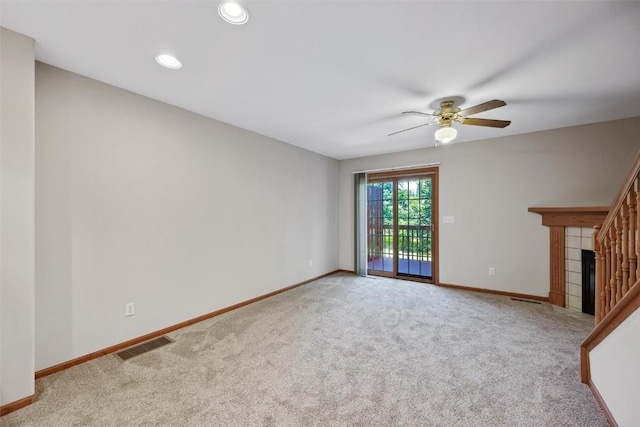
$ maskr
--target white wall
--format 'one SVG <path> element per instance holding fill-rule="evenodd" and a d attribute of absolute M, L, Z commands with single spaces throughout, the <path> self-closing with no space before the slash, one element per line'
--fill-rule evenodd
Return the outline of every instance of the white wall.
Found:
<path fill-rule="evenodd" d="M 34 163 L 34 51 L 32 39 L 0 27 L 0 261 L 0 405 L 11 403 L 34 394 Z"/>
<path fill-rule="evenodd" d="M 335 270 L 338 266 L 337 225 L 338 161 L 37 62 L 36 69 L 36 368 L 41 369 L 296 283 Z M 125 303 L 136 302 L 136 315 L 124 317 Z"/>
<path fill-rule="evenodd" d="M 353 171 L 441 162 L 439 178 L 440 226 L 440 282 L 444 283 L 548 297 L 549 287 L 549 230 L 541 225 L 541 216 L 526 211 L 531 206 L 601 206 L 610 204 L 631 167 L 632 162 L 640 146 L 640 118 L 630 119 L 473 142 L 455 144 L 392 154 L 340 161 L 340 269 L 353 270 Z M 454 224 L 443 224 L 442 216 L 455 216 Z M 488 276 L 489 267 L 496 267 L 496 276 Z"/>
<path fill-rule="evenodd" d="M 617 424 L 622 427 L 640 426 L 640 363 L 640 341 L 639 337 L 640 325 L 640 310 L 636 310 L 604 340 L 589 353 L 591 373 L 591 379 L 606 403 Z"/>

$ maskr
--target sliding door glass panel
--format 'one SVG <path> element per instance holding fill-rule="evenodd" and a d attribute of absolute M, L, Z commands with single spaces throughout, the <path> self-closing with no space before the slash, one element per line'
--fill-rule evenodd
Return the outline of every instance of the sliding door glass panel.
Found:
<path fill-rule="evenodd" d="M 397 180 L 397 221 L 398 255 L 398 274 L 416 276 L 427 278 L 432 278 L 432 178 L 406 178 Z"/>
<path fill-rule="evenodd" d="M 393 261 L 394 257 L 393 244 L 393 193 L 394 185 L 393 181 L 385 181 L 381 182 L 368 183 L 367 206 L 368 214 L 367 218 L 368 246 L 368 269 L 376 271 L 393 273 Z"/>

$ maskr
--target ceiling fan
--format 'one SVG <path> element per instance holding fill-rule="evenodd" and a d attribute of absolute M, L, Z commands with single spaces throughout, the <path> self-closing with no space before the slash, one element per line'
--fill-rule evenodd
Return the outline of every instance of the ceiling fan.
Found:
<path fill-rule="evenodd" d="M 440 108 L 432 113 L 426 113 L 415 111 L 406 111 L 401 114 L 413 114 L 431 117 L 431 121 L 424 124 L 391 133 L 389 136 L 421 127 L 426 126 L 439 124 L 440 128 L 435 133 L 435 137 L 437 141 L 444 143 L 452 141 L 457 135 L 457 130 L 451 126 L 455 122 L 460 124 L 491 127 L 498 128 L 503 128 L 509 125 L 512 121 L 476 118 L 471 118 L 467 116 L 501 107 L 507 105 L 504 101 L 495 99 L 463 110 L 455 106 L 455 102 L 450 100 L 441 102 Z"/>

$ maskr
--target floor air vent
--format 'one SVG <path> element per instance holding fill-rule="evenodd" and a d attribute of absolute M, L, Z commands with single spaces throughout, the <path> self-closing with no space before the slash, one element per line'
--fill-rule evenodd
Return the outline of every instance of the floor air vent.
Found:
<path fill-rule="evenodd" d="M 116 353 L 116 356 L 123 361 L 125 361 L 131 358 L 150 351 L 168 344 L 175 342 L 167 336 L 161 336 L 161 337 L 154 339 L 132 347 L 126 349 Z"/>
<path fill-rule="evenodd" d="M 531 303 L 536 304 L 541 304 L 541 302 L 528 300 L 516 298 L 511 298 L 511 300 L 516 301 Z"/>

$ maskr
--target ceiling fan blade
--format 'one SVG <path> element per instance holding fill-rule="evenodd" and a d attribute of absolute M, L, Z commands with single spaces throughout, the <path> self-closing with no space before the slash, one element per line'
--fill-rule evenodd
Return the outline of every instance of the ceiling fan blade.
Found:
<path fill-rule="evenodd" d="M 457 114 L 460 117 L 464 117 L 475 114 L 485 111 L 493 109 L 507 105 L 503 100 L 494 100 L 490 101 L 471 107 L 470 107 L 461 111 Z"/>
<path fill-rule="evenodd" d="M 484 126 L 498 128 L 503 128 L 509 125 L 512 121 L 501 120 L 497 120 L 477 118 L 462 118 L 458 121 L 462 124 L 469 125 Z"/>
<path fill-rule="evenodd" d="M 433 114 L 431 113 L 426 113 L 415 111 L 405 111 L 407 112 L 402 112 L 402 114 L 415 114 L 423 116 L 433 116 Z"/>
<path fill-rule="evenodd" d="M 398 131 L 388 134 L 388 136 L 390 136 L 407 131 L 422 127 L 434 124 L 432 123 L 426 123 L 421 125 L 420 125 L 409 128 L 402 130 Z"/>

